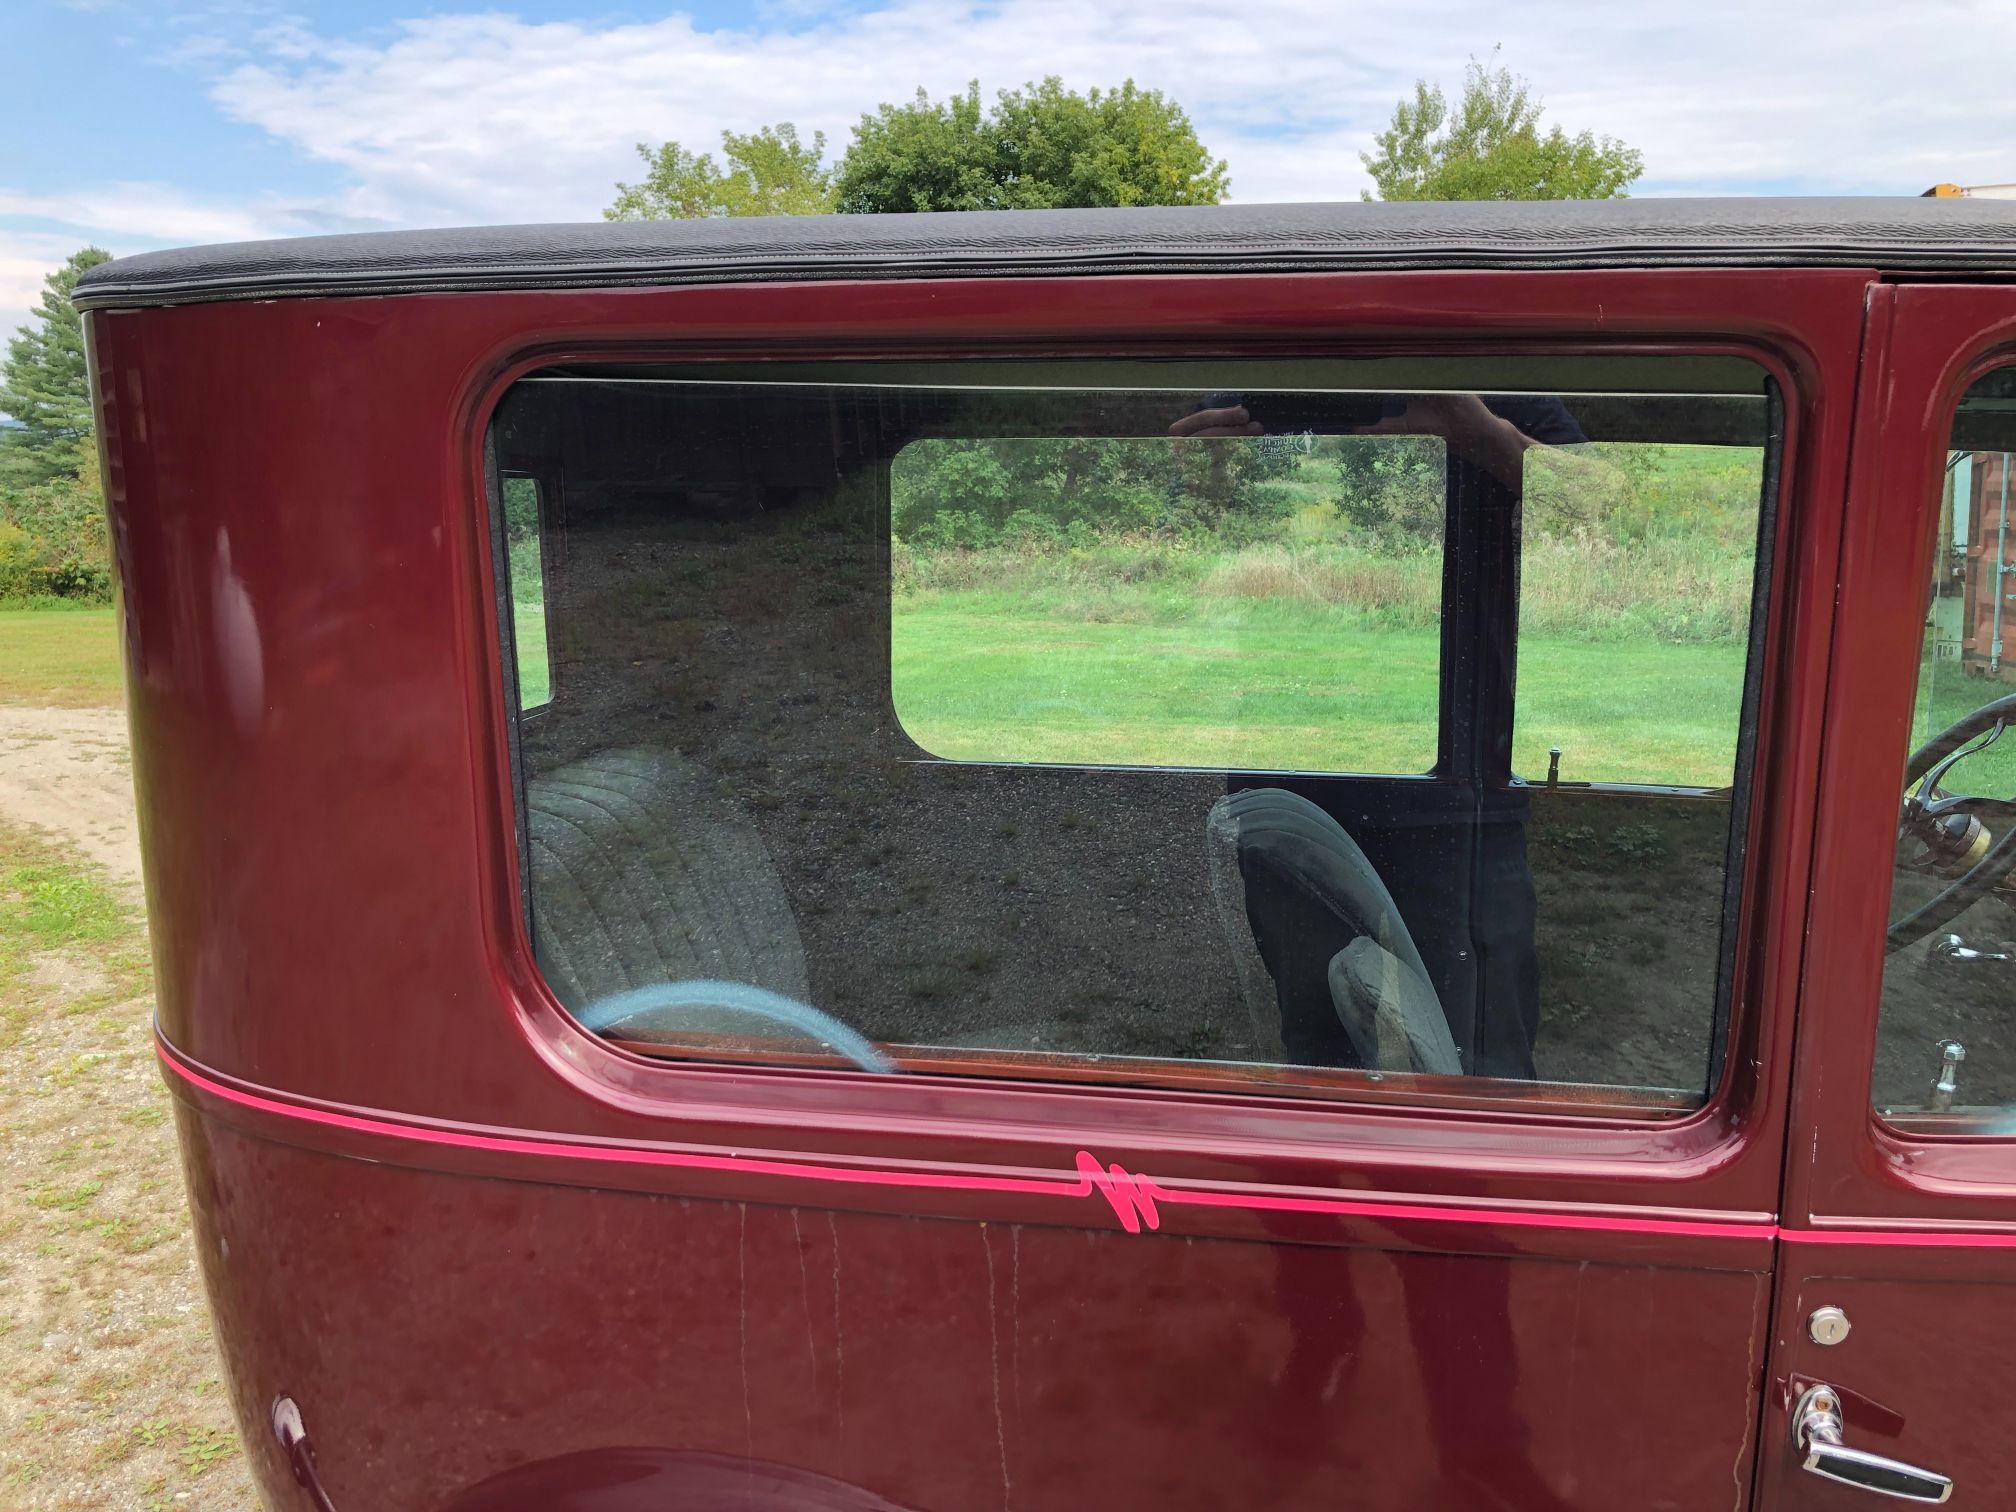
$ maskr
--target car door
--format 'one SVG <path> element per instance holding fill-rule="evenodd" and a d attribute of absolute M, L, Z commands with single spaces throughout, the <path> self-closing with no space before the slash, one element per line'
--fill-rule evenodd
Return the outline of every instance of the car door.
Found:
<path fill-rule="evenodd" d="M 1988 881 L 2010 853 L 1996 849 L 2016 817 L 2003 699 L 2016 688 L 2004 638 L 2016 632 L 2009 574 L 2016 555 L 2010 464 L 2015 460 L 2016 288 L 1908 285 L 1874 290 L 1840 583 L 1842 615 L 1831 683 L 1815 870 L 1815 906 L 1802 1011 L 1762 1469 L 1763 1505 L 1787 1509 L 1853 1509 L 1899 1495 L 1987 1509 L 2016 1503 L 2016 1451 L 2006 1401 L 2016 1329 L 2016 991 L 2008 888 Z"/>
<path fill-rule="evenodd" d="M 691 1425 L 689 1443 L 846 1479 L 906 1505 L 1698 1507 L 1742 1500 L 1752 1469 L 1770 1282 L 1817 683 L 1833 596 L 1811 591 L 1832 559 L 1860 278 L 1700 280 L 1679 315 L 1664 281 L 1521 283 L 1518 317 L 1552 349 L 1486 359 L 1487 329 L 1513 307 L 1422 281 L 1335 284 L 1311 296 L 1446 327 L 1439 345 L 1380 342 L 1381 378 L 1332 349 L 1292 370 L 1224 333 L 1245 293 L 1225 284 L 1163 294 L 1158 319 L 1198 298 L 1224 357 L 1111 356 L 1089 368 L 1053 347 L 956 367 L 915 351 L 879 365 L 626 368 L 589 350 L 502 400 L 493 442 L 502 461 L 540 451 L 562 474 L 569 584 L 544 602 L 559 697 L 516 742 L 533 808 L 530 943 L 558 1003 L 596 1022 L 587 926 L 554 899 L 589 873 L 543 874 L 537 850 L 581 787 L 670 726 L 795 915 L 789 960 L 765 980 L 868 1034 L 904 1077 L 837 1082 L 805 1044 L 727 1042 L 671 1017 L 619 1038 L 631 1055 L 799 1066 L 792 1180 L 757 1184 L 733 1224 L 741 1330 L 661 1382 L 652 1409 Z M 1132 746 L 1115 687 L 1180 710 L 1211 692 L 1186 657 L 1237 658 L 1254 685 L 1305 697 L 1258 640 L 1194 651 L 1205 617 L 1108 593 L 1082 613 L 1068 597 L 1110 553 L 1169 550 L 1087 516 L 1050 546 L 1031 522 L 1067 470 L 1020 455 L 1066 434 L 1079 477 L 1108 477 L 1099 446 L 1156 447 L 1157 480 L 1214 474 L 1167 450 L 1169 426 L 1230 394 L 1362 393 L 1377 424 L 1404 419 L 1424 391 L 1520 430 L 1523 482 L 1478 467 L 1426 533 L 1443 595 L 1426 620 L 1325 620 L 1320 664 L 1358 667 L 1368 637 L 1382 666 L 1425 644 L 1413 693 L 1441 718 L 1403 767 L 1358 723 L 1265 758 L 1180 741 Z M 1417 939 L 1461 1064 L 1433 1074 L 1294 1043 L 1282 960 L 1265 960 L 1285 1055 L 1162 1028 L 1235 974 L 1224 922 L 1265 940 L 1268 901 L 1211 914 L 1210 818 L 1259 794 L 1309 805 L 1375 863 Z M 1545 596 L 1596 496 L 1694 508 L 1688 527 L 1725 530 L 1727 557 L 1672 621 L 1643 618 L 1648 594 L 1602 625 Z M 909 508 L 954 466 L 1010 492 L 988 537 L 950 508 Z M 1651 528 L 1609 566 L 1650 584 L 1687 546 Z M 1253 554 L 1205 564 L 1222 582 L 1280 561 L 1295 525 Z M 665 762 L 622 771 L 657 826 Z M 1118 643 L 1125 675 L 1080 678 L 1073 658 Z M 821 811 L 841 798 L 859 815 L 820 851 Z M 866 1165 L 850 1185 L 821 1178 L 829 1146 Z M 1010 711 L 974 733 L 972 687 Z M 1306 528 L 1372 531 L 1333 507 Z M 673 600 L 655 584 L 705 550 Z M 1635 1425 L 1665 1427 L 1650 1459 Z"/>

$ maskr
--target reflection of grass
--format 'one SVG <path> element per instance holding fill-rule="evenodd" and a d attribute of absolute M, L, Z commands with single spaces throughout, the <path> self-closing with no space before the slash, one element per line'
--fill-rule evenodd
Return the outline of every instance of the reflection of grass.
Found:
<path fill-rule="evenodd" d="M 121 698 L 121 680 L 112 610 L 101 608 L 0 609 L 0 702 L 75 707 L 117 706 Z"/>
<path fill-rule="evenodd" d="M 1433 629 L 1383 625 L 1346 607 L 1311 603 L 1198 599 L 1174 615 L 1158 592 L 1155 612 L 1121 619 L 1103 594 L 1097 619 L 1072 619 L 1052 597 L 1035 613 L 1009 595 L 977 590 L 900 598 L 893 621 L 894 701 L 908 734 L 933 753 L 952 758 L 1386 772 L 1423 772 L 1435 757 L 1440 647 Z M 1516 761 L 1521 773 L 1544 777 L 1550 744 L 1564 747 L 1563 778 L 1723 785 L 1730 779 L 1744 652 L 1733 643 L 1597 642 L 1531 635 L 1521 643 Z"/>

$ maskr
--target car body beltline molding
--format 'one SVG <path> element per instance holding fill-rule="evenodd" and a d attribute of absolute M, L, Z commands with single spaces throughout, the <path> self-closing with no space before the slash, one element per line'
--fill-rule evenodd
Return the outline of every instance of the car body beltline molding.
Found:
<path fill-rule="evenodd" d="M 1183 1206 L 1615 1234 L 1922 1247 L 2016 1248 L 2016 1233 L 1948 1233 L 1790 1228 L 1771 1222 L 1656 1218 L 1607 1213 L 1540 1212 L 1320 1195 L 1289 1195 L 1234 1187 L 1167 1184 L 1078 1150 L 1073 1172 L 1013 1177 L 989 1170 L 924 1170 L 847 1166 L 799 1157 L 584 1143 L 554 1134 L 474 1132 L 417 1125 L 377 1110 L 343 1113 L 305 1105 L 265 1088 L 257 1092 L 228 1085 L 197 1066 L 156 1033 L 157 1054 L 171 1080 L 228 1103 L 279 1118 L 357 1133 L 441 1147 L 609 1164 L 683 1168 L 855 1185 L 1076 1198 L 1102 1197 L 1129 1234 L 1159 1229 L 1161 1206 Z"/>

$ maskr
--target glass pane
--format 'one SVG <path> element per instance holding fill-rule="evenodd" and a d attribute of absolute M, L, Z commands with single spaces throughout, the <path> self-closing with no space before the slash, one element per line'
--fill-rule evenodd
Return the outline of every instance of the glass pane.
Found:
<path fill-rule="evenodd" d="M 1425 773 L 1437 759 L 1444 484 L 1441 442 L 1432 438 L 1298 435 L 1249 438 L 916 441 L 897 455 L 890 472 L 893 544 L 892 698 L 905 732 L 933 755 L 963 760 Z"/>
<path fill-rule="evenodd" d="M 1726 973 L 1725 906 L 1768 394 L 1757 369 L 1682 360 L 1488 360 L 1489 391 L 1463 391 L 1459 361 L 1362 361 L 576 367 L 519 383 L 495 422 L 498 459 L 567 502 L 540 522 L 556 697 L 519 731 L 533 946 L 554 994 L 597 1031 L 671 1055 L 1338 1096 L 1413 1088 L 1673 1112 L 1698 1105 L 1708 1084 Z M 1701 694 L 1664 720 L 1641 686 L 1686 666 Z"/>
<path fill-rule="evenodd" d="M 1556 771 L 1559 780 L 1724 787 L 1733 781 L 1746 667 L 1765 455 L 1761 445 L 1608 441 L 1534 448 L 1525 457 L 1516 770 L 1533 779 Z"/>
<path fill-rule="evenodd" d="M 2016 720 L 2016 602 L 2008 576 L 2016 567 L 2016 475 L 2016 370 L 2004 369 L 1973 385 L 1959 407 L 1941 486 L 1937 533 L 1928 588 L 1897 859 L 1874 1081 L 1874 1101 L 1886 1113 L 1943 1115 L 1970 1132 L 2016 1132 L 2016 886 L 2016 734 L 2005 727 Z"/>
<path fill-rule="evenodd" d="M 545 589 L 542 559 L 541 496 L 537 479 L 524 476 L 505 476 L 501 483 L 520 709 L 533 710 L 550 702 L 551 682 L 545 610 Z"/>

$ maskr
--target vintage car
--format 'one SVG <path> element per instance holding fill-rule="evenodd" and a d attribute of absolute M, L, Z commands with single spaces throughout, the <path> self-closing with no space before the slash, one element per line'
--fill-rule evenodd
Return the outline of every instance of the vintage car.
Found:
<path fill-rule="evenodd" d="M 166 1073 L 229 1387 L 267 1505 L 358 1512 L 1179 1508 L 1854 1509 L 1888 1498 L 2016 1507 L 2016 945 L 2016 693 L 2004 647 L 2016 406 L 2016 203 L 1937 199 L 1236 207 L 548 226 L 305 239 L 121 258 L 82 279 L 114 549 Z"/>

